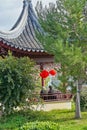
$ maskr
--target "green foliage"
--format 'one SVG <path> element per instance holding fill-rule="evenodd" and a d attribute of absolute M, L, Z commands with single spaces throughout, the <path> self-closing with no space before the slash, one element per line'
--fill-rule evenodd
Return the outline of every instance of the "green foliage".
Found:
<path fill-rule="evenodd" d="M 42 6 L 40 5 L 41 8 L 38 8 L 37 10 L 38 15 L 42 24 L 42 26 L 46 32 L 44 38 L 42 37 L 43 42 L 42 42 L 46 50 L 54 55 L 56 62 L 61 64 L 61 81 L 63 82 L 62 87 L 65 90 L 68 84 L 68 83 L 67 79 L 71 76 L 72 76 L 74 80 L 74 84 L 78 79 L 78 83 L 81 80 L 87 80 L 85 71 L 87 67 L 87 11 L 86 0 L 77 0 L 59 0 L 56 2 L 56 6 L 55 6 L 51 4 L 48 9 L 43 9 Z M 80 110 L 79 106 L 80 106 L 79 102 L 80 98 L 77 98 L 76 103 L 76 117 L 80 118 Z M 42 8 L 42 10 L 40 11 L 38 11 L 38 10 Z M 78 110 L 78 114 L 77 112 Z"/>
<path fill-rule="evenodd" d="M 20 128 L 18 129 L 21 130 L 59 130 L 59 127 L 57 123 L 50 122 L 46 121 L 48 122 L 41 122 L 37 121 L 35 122 L 31 122 L 27 123 Z"/>
<path fill-rule="evenodd" d="M 83 111 L 87 110 L 87 88 L 86 87 L 82 88 L 82 90 L 80 96 L 80 100 L 81 110 Z"/>
<path fill-rule="evenodd" d="M 8 114 L 12 112 L 14 107 L 15 109 L 16 107 L 22 105 L 20 104 L 25 103 L 25 100 L 27 96 L 29 97 L 34 89 L 35 84 L 34 84 L 35 82 L 34 77 L 35 73 L 34 68 L 34 62 L 31 61 L 28 57 L 18 58 L 13 57 L 9 52 L 9 55 L 4 58 L 6 59 L 0 59 L 0 102 L 2 105 L 1 104 L 1 109 L 3 113 L 4 114 Z"/>
<path fill-rule="evenodd" d="M 71 1 L 67 0 L 58 0 L 56 4 L 56 6 L 50 6 L 46 9 L 44 9 L 42 5 L 37 5 L 41 8 L 37 8 L 37 13 L 39 17 L 41 23 L 47 35 L 40 37 L 42 39 L 41 43 L 42 42 L 46 50 L 54 55 L 56 62 L 61 64 L 61 68 L 60 73 L 61 71 L 62 75 L 60 78 L 60 79 L 63 83 L 63 87 L 65 87 L 66 88 L 68 83 L 67 82 L 68 77 L 71 76 L 74 78 L 74 81 L 81 79 L 86 79 L 85 69 L 87 66 L 87 43 L 86 45 L 87 39 L 87 21 L 84 20 L 86 16 L 84 15 L 86 1 L 85 0 L 81 0 L 79 3 L 79 0 L 75 0 Z M 39 11 L 40 10 L 42 11 Z"/>
<path fill-rule="evenodd" d="M 80 92 L 80 103 L 81 111 L 87 111 L 87 88 L 86 87 L 82 87 L 81 91 Z M 76 100 L 76 95 L 74 95 L 74 99 L 73 97 L 74 103 Z"/>

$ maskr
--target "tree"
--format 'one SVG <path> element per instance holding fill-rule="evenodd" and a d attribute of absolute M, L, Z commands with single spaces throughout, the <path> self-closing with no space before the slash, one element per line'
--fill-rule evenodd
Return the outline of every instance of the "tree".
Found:
<path fill-rule="evenodd" d="M 31 61 L 28 57 L 18 58 L 14 57 L 9 53 L 4 59 L 0 58 L 0 96 L 1 110 L 3 113 L 4 114 L 9 114 L 13 112 L 13 109 L 22 104 L 26 103 L 26 98 L 31 98 L 32 94 L 33 90 L 34 92 L 35 80 L 34 75 L 37 75 L 35 74 L 34 65 L 35 65 L 33 61 Z"/>
<path fill-rule="evenodd" d="M 47 51 L 53 54 L 54 54 L 56 62 L 61 63 L 61 71 L 64 78 L 63 77 L 64 86 L 66 86 L 67 78 L 69 78 L 69 76 L 72 76 L 74 79 L 74 83 L 76 82 L 77 89 L 76 108 L 76 112 L 75 116 L 76 118 L 80 118 L 81 117 L 80 108 L 80 94 L 78 90 L 79 88 L 79 81 L 81 80 L 85 80 L 86 78 L 85 70 L 87 67 L 87 43 L 86 45 L 87 39 L 87 25 L 86 16 L 87 16 L 86 0 L 80 0 L 82 1 L 76 0 L 71 1 L 67 0 L 59 0 L 56 2 L 56 6 L 52 4 L 50 4 L 49 8 L 45 7 L 47 8 L 43 9 L 42 5 L 38 3 L 37 6 L 39 6 L 39 8 L 36 8 L 39 19 L 44 30 L 46 32 L 44 38 L 42 35 L 41 39 L 40 39 L 44 46 Z M 39 11 L 40 9 L 41 11 L 41 12 Z"/>

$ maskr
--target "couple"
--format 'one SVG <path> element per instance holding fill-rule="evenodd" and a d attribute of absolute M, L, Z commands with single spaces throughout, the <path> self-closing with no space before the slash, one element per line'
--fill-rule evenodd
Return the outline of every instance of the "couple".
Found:
<path fill-rule="evenodd" d="M 52 88 L 51 84 L 49 87 L 48 94 L 52 94 L 54 91 Z M 42 89 L 40 93 L 41 94 L 46 94 L 44 89 Z"/>

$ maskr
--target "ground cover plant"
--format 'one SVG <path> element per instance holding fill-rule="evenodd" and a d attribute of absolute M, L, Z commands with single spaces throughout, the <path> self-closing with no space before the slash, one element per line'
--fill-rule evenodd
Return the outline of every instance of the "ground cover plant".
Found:
<path fill-rule="evenodd" d="M 75 119 L 74 115 L 75 109 L 71 110 L 54 110 L 49 112 L 39 111 L 34 111 L 28 110 L 24 112 L 25 111 L 20 111 L 5 117 L 1 118 L 0 121 L 0 130 L 20 130 L 24 127 L 26 128 L 26 129 L 22 129 L 24 130 L 39 130 L 40 127 L 40 130 L 44 130 L 46 130 L 42 128 L 45 128 L 47 122 L 47 126 L 48 128 L 49 124 L 52 126 L 52 129 L 47 129 L 50 130 L 56 130 L 56 129 L 55 127 L 54 129 L 52 124 L 56 124 L 57 125 L 59 130 L 87 130 L 87 112 L 82 112 L 82 118 L 78 120 L 76 119 Z M 27 124 L 31 125 L 32 126 L 36 124 L 37 121 L 37 125 L 38 124 L 40 125 L 36 128 L 34 129 L 29 129 L 26 127 L 25 126 L 27 126 Z M 41 129 L 41 125 L 43 126 Z"/>
<path fill-rule="evenodd" d="M 21 130 L 59 130 L 59 125 L 56 123 L 48 121 L 44 122 L 34 121 L 36 122 L 31 122 L 27 123 L 20 128 L 18 129 Z"/>

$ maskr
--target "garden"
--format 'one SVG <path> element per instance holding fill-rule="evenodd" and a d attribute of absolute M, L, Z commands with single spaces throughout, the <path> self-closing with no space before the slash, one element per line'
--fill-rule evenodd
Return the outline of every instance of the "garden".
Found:
<path fill-rule="evenodd" d="M 37 34 L 37 36 L 41 42 L 44 48 L 49 54 L 53 54 L 55 62 L 60 64 L 60 69 L 56 68 L 55 70 L 59 75 L 58 80 L 61 80 L 61 85 L 57 89 L 63 93 L 67 92 L 66 91 L 67 87 L 69 87 L 71 91 L 69 91 L 73 94 L 72 103 L 72 109 L 68 110 L 54 110 L 46 112 L 47 111 L 35 111 L 31 109 L 32 105 L 39 103 L 45 105 L 41 98 L 37 96 L 36 91 L 41 89 L 41 85 L 37 83 L 37 78 L 36 76 L 39 72 L 42 77 L 42 73 L 36 67 L 36 63 L 28 57 L 22 57 L 18 58 L 13 56 L 11 52 L 8 52 L 8 56 L 0 57 L 0 130 L 78 130 L 87 130 L 87 86 L 83 88 L 81 85 L 86 84 L 87 78 L 87 43 L 86 45 L 87 39 L 87 10 L 85 0 L 80 1 L 78 0 L 68 1 L 70 0 L 60 0 L 56 2 L 56 6 L 49 6 L 45 13 L 42 5 L 38 3 L 38 8 L 36 8 L 37 14 L 40 22 L 43 28 L 47 35 L 42 35 Z"/>

